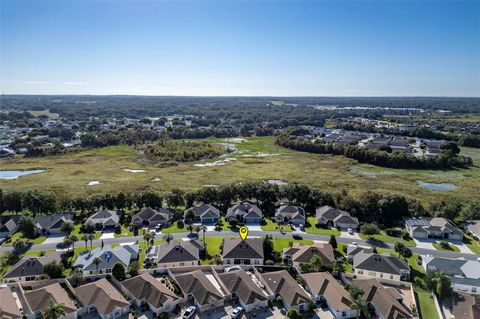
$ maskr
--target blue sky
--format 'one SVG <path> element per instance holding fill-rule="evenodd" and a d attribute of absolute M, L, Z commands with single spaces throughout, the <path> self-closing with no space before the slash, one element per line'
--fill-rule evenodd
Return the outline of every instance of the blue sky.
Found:
<path fill-rule="evenodd" d="M 62 94 L 212 95 L 341 96 L 480 96 L 480 1 L 359 1 L 261 2 L 245 1 L 241 2 L 79 1 L 1 1 L 0 58 L 0 88 L 3 93 Z"/>

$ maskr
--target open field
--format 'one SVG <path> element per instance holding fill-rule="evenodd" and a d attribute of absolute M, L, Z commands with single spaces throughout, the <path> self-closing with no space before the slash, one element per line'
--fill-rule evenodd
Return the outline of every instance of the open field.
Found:
<path fill-rule="evenodd" d="M 235 143 L 238 152 L 225 155 L 217 159 L 206 160 L 195 163 L 183 163 L 172 166 L 151 163 L 129 146 L 118 146 L 94 149 L 66 155 L 42 158 L 17 158 L 0 160 L 0 166 L 5 170 L 46 169 L 45 173 L 23 176 L 14 180 L 0 180 L 0 187 L 8 191 L 30 189 L 51 190 L 60 196 L 71 195 L 89 195 L 101 192 L 126 192 L 141 189 L 150 189 L 162 192 L 177 188 L 189 190 L 197 189 L 205 185 L 216 185 L 251 180 L 275 180 L 304 183 L 327 191 L 338 192 L 342 189 L 346 189 L 353 195 L 358 195 L 367 190 L 401 194 L 417 198 L 424 202 L 430 202 L 453 198 L 463 201 L 473 200 L 480 191 L 480 149 L 470 148 L 462 148 L 463 153 L 474 158 L 475 166 L 471 168 L 444 171 L 424 170 L 391 169 L 357 163 L 353 160 L 340 156 L 304 153 L 288 150 L 275 145 L 273 137 L 250 137 L 247 142 Z M 454 183 L 459 187 L 455 190 L 443 191 L 430 190 L 416 185 L 417 180 L 436 183 Z M 235 158 L 221 166 L 198 167 L 193 165 L 215 162 L 226 158 Z M 225 143 L 233 143 L 227 139 L 208 139 L 212 142 Z M 134 173 L 125 171 L 125 169 L 138 169 L 146 171 Z M 88 186 L 89 181 L 98 180 L 98 185 Z"/>

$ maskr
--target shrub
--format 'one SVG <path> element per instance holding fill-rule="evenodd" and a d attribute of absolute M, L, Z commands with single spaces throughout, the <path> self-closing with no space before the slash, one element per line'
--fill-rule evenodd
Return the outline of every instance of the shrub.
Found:
<path fill-rule="evenodd" d="M 402 233 L 402 231 L 400 229 L 396 228 L 389 228 L 385 230 L 386 234 L 389 236 L 396 237 L 400 237 Z"/>
<path fill-rule="evenodd" d="M 426 289 L 426 283 L 423 279 L 419 277 L 415 277 L 414 280 L 414 285 L 420 288 L 425 289 Z"/>
<path fill-rule="evenodd" d="M 125 268 L 121 263 L 117 263 L 113 266 L 112 270 L 112 274 L 117 280 L 121 281 L 125 279 Z"/>
<path fill-rule="evenodd" d="M 53 261 L 49 263 L 48 263 L 43 266 L 43 272 L 51 278 L 53 279 L 56 278 L 61 278 L 63 275 L 63 271 L 64 269 L 63 264 L 59 263 L 55 262 L 57 261 Z"/>
<path fill-rule="evenodd" d="M 360 233 L 366 235 L 373 235 L 381 233 L 377 225 L 372 223 L 364 223 L 360 228 Z"/>

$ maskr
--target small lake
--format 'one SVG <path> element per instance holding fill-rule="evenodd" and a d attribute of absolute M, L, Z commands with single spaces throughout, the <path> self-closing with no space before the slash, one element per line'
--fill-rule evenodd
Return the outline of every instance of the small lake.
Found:
<path fill-rule="evenodd" d="M 457 189 L 458 187 L 457 185 L 450 183 L 433 183 L 421 181 L 417 181 L 416 184 L 421 187 L 426 188 L 433 190 L 444 191 Z"/>
<path fill-rule="evenodd" d="M 45 170 L 3 170 L 5 171 L 0 171 L 0 179 L 10 180 L 15 179 L 16 179 L 21 176 L 33 174 L 36 174 L 45 172 Z"/>

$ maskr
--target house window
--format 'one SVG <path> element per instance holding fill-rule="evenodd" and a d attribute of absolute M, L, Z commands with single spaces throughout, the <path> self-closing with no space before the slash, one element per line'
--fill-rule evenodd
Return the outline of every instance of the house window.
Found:
<path fill-rule="evenodd" d="M 368 272 L 369 276 L 371 276 L 375 277 L 376 276 L 376 272 L 369 272 L 369 274 Z"/>
<path fill-rule="evenodd" d="M 342 311 L 342 317 L 346 317 L 347 313 L 346 315 L 346 311 Z"/>
<path fill-rule="evenodd" d="M 184 266 L 186 264 L 184 262 L 180 262 L 180 266 Z"/>
<path fill-rule="evenodd" d="M 471 291 L 474 293 L 478 292 L 477 291 L 477 288 L 476 287 L 472 287 Z"/>
<path fill-rule="evenodd" d="M 106 273 L 111 273 L 111 269 L 106 269 Z"/>
<path fill-rule="evenodd" d="M 363 270 L 358 270 L 358 274 L 362 274 L 361 275 L 363 274 Z"/>
<path fill-rule="evenodd" d="M 390 275 L 390 279 L 393 279 L 393 275 Z"/>
<path fill-rule="evenodd" d="M 228 258 L 226 261 L 226 264 L 230 264 L 230 260 Z"/>
<path fill-rule="evenodd" d="M 380 273 L 380 278 L 383 278 L 383 273 Z"/>

